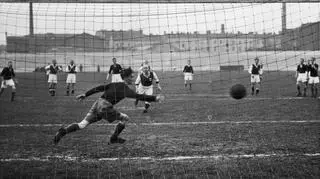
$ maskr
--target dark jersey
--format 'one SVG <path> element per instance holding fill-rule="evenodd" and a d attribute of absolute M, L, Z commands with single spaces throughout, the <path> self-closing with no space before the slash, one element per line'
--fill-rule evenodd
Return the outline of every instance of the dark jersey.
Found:
<path fill-rule="evenodd" d="M 318 64 L 312 64 L 314 65 L 309 65 L 308 71 L 310 72 L 310 76 L 313 77 L 317 77 L 318 75 L 318 68 L 319 68 Z"/>
<path fill-rule="evenodd" d="M 14 71 L 12 67 L 7 67 L 3 68 L 3 69 L 0 76 L 2 76 L 4 80 L 9 80 L 15 77 L 15 75 Z"/>
<path fill-rule="evenodd" d="M 147 87 L 147 86 L 151 86 L 153 84 L 153 80 L 155 80 L 157 84 L 158 82 L 159 84 L 159 79 L 156 74 L 157 73 L 151 72 L 150 72 L 148 76 L 143 73 L 140 74 L 137 79 L 135 83 L 137 85 L 139 85 L 141 82 L 141 85 Z"/>
<path fill-rule="evenodd" d="M 306 73 L 308 70 L 308 66 L 304 64 L 299 64 L 297 67 L 297 72 L 302 73 Z"/>
<path fill-rule="evenodd" d="M 121 65 L 117 64 L 113 65 L 115 64 L 111 65 L 109 70 L 109 74 L 111 74 L 112 71 L 112 74 L 120 74 L 122 69 Z"/>
<path fill-rule="evenodd" d="M 128 98 L 134 98 L 143 101 L 150 101 L 148 102 L 156 101 L 156 96 L 138 94 L 127 86 L 125 83 L 121 82 L 119 83 L 111 83 L 106 85 L 102 85 L 94 88 L 90 90 L 85 93 L 86 96 L 89 96 L 95 93 L 102 92 L 104 92 L 104 94 L 100 97 L 105 99 L 113 105 L 117 104 L 119 102 L 123 99 L 127 97 Z"/>
<path fill-rule="evenodd" d="M 189 73 L 193 73 L 193 68 L 190 64 L 190 66 L 188 65 L 187 64 L 184 68 L 183 72 L 186 73 L 184 72 Z"/>
<path fill-rule="evenodd" d="M 259 75 L 261 73 L 259 73 L 262 68 L 262 66 L 260 65 L 252 64 L 251 73 L 251 74 L 255 75 Z"/>
<path fill-rule="evenodd" d="M 150 86 L 154 83 L 153 82 L 154 77 L 153 72 L 150 72 L 149 76 L 145 76 L 143 73 L 141 74 L 140 75 L 141 84 L 144 86 Z"/>
<path fill-rule="evenodd" d="M 76 72 L 76 65 L 68 65 L 67 69 L 68 67 L 68 73 L 75 74 Z"/>
<path fill-rule="evenodd" d="M 56 65 L 51 64 L 49 68 L 49 74 L 57 74 L 58 70 L 59 72 L 60 67 Z"/>

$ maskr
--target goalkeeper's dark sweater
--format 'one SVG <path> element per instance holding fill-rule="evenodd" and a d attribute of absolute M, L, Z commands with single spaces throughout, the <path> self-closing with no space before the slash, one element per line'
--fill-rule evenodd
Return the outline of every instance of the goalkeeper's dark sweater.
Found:
<path fill-rule="evenodd" d="M 101 85 L 90 90 L 85 93 L 86 97 L 99 92 L 104 92 L 104 94 L 100 97 L 105 99 L 108 101 L 113 105 L 117 104 L 119 102 L 123 99 L 127 97 L 128 98 L 134 98 L 143 101 L 147 101 L 151 102 L 156 101 L 156 96 L 146 95 L 142 94 L 138 94 L 127 86 L 125 83 L 121 82 L 117 83 L 112 83 L 105 85 Z"/>

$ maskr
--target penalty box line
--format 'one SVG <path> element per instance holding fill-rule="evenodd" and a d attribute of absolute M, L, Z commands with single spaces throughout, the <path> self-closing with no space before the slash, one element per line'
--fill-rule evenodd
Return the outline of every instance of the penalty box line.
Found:
<path fill-rule="evenodd" d="M 277 121 L 211 121 L 183 122 L 169 122 L 149 123 L 129 123 L 126 125 L 133 126 L 174 126 L 193 125 L 209 125 L 230 124 L 282 124 L 280 123 L 285 124 L 308 123 L 320 123 L 320 120 L 296 120 L 298 121 L 290 120 L 281 120 Z M 58 124 L 0 124 L 0 128 L 19 127 L 55 127 L 59 126 L 60 127 L 66 124 L 60 124 L 56 123 Z M 101 124 L 90 124 L 93 126 L 113 126 L 117 124 L 103 123 Z"/>
<path fill-rule="evenodd" d="M 25 162 L 30 162 L 34 161 L 39 162 L 48 162 L 56 160 L 62 160 L 68 162 L 97 162 L 126 160 L 127 161 L 175 161 L 194 160 L 198 160 L 211 159 L 215 160 L 230 159 L 241 159 L 260 158 L 283 157 L 295 157 L 299 156 L 308 157 L 319 157 L 320 153 L 308 153 L 298 154 L 294 153 L 288 154 L 280 154 L 273 153 L 269 154 L 238 154 L 205 155 L 182 156 L 162 157 L 146 156 L 148 157 L 130 157 L 108 158 L 86 158 L 67 156 L 56 155 L 50 156 L 39 157 L 17 158 L 1 158 L 0 161 L 3 162 L 18 162 L 16 161 Z"/>

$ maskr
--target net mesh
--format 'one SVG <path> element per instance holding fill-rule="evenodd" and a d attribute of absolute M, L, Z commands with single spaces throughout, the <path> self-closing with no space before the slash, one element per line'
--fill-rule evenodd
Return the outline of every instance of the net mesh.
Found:
<path fill-rule="evenodd" d="M 97 126 L 81 134 L 68 137 L 61 146 L 53 148 L 40 142 L 22 142 L 29 152 L 23 152 L 16 155 L 21 158 L 25 157 L 34 161 L 45 161 L 53 158 L 57 161 L 75 161 L 71 165 L 56 163 L 48 168 L 50 176 L 60 176 L 62 170 L 64 176 L 110 177 L 123 178 L 168 176 L 185 177 L 200 176 L 204 178 L 259 177 L 316 177 L 318 170 L 314 170 L 316 163 L 305 159 L 305 151 L 312 153 L 317 152 L 317 146 L 316 127 L 307 126 L 311 134 L 295 126 L 283 129 L 277 121 L 285 115 L 288 125 L 300 116 L 313 119 L 318 109 L 315 102 L 307 113 L 291 114 L 292 109 L 302 109 L 297 104 L 281 100 L 271 103 L 264 101 L 275 97 L 286 100 L 295 95 L 295 80 L 294 73 L 301 58 L 308 60 L 312 57 L 320 58 L 320 3 L 286 3 L 286 15 L 282 14 L 283 3 L 236 3 L 232 4 L 198 3 L 159 4 L 155 3 L 86 4 L 70 3 L 33 3 L 32 22 L 28 3 L 0 3 L 0 69 L 6 66 L 8 61 L 12 61 L 17 77 L 21 84 L 18 88 L 18 97 L 33 105 L 44 104 L 39 108 L 24 105 L 28 113 L 17 107 L 21 116 L 2 110 L 4 118 L 1 124 L 24 123 L 29 124 L 31 117 L 36 126 L 36 138 L 43 142 L 49 140 L 60 125 L 68 124 L 77 119 L 68 119 L 69 116 L 83 117 L 90 107 L 93 101 L 87 100 L 83 105 L 62 97 L 65 93 L 66 67 L 72 59 L 78 67 L 76 90 L 76 95 L 104 82 L 114 57 L 123 68 L 131 67 L 137 73 L 143 62 L 148 61 L 150 66 L 158 75 L 164 94 L 169 95 L 169 105 L 152 104 L 153 113 L 149 116 L 142 116 L 127 101 L 119 104 L 118 109 L 126 111 L 138 124 L 138 128 L 131 125 L 127 130 L 129 141 L 127 146 L 110 146 L 106 145 L 105 128 L 114 129 L 108 125 Z M 238 83 L 244 84 L 250 93 L 250 75 L 247 70 L 254 62 L 254 58 L 259 58 L 264 70 L 261 87 L 260 98 L 234 102 L 229 97 L 229 90 L 232 85 Z M 65 72 L 58 73 L 58 95 L 54 100 L 48 97 L 46 72 L 44 67 L 50 64 L 55 59 Z M 189 59 L 194 70 L 193 91 L 185 90 L 183 70 Z M 8 144 L 9 148 L 3 149 L 3 158 L 12 157 L 8 149 L 20 150 Z M 197 130 L 185 122 L 203 122 Z M 43 124 L 53 127 L 45 131 L 37 128 Z M 299 148 L 300 142 L 305 141 L 306 148 Z M 86 164 L 101 162 L 106 162 L 96 166 Z M 182 162 L 186 159 L 194 161 L 187 164 Z M 20 136 L 17 130 L 17 138 L 25 139 L 24 135 Z M 292 159 L 282 158 L 293 155 Z M 34 28 L 30 30 L 30 21 Z M 210 122 L 217 122 L 221 127 Z M 208 101 L 211 97 L 215 102 Z M 301 158 L 295 157 L 296 152 Z M 274 107 L 280 110 L 274 112 Z"/>

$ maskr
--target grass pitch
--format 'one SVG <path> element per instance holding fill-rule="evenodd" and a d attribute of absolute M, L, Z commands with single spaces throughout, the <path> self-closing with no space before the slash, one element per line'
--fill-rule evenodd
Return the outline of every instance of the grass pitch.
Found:
<path fill-rule="evenodd" d="M 319 168 L 320 162 L 319 134 L 320 120 L 320 101 L 309 97 L 303 98 L 295 98 L 295 83 L 292 72 L 266 72 L 263 80 L 261 94 L 257 96 L 248 96 L 241 100 L 233 100 L 228 94 L 230 86 L 236 83 L 244 84 L 249 91 L 249 75 L 245 72 L 202 72 L 195 75 L 196 80 L 192 91 L 184 90 L 182 74 L 174 72 L 158 73 L 166 99 L 164 103 L 153 103 L 150 112 L 146 114 L 142 113 L 143 102 L 136 110 L 133 106 L 134 101 L 129 99 L 124 100 L 115 106 L 121 111 L 129 115 L 131 119 L 121 136 L 128 141 L 124 144 L 108 145 L 107 142 L 114 129 L 114 125 L 103 120 L 84 129 L 66 136 L 57 146 L 53 145 L 52 140 L 55 133 L 59 128 L 73 122 L 80 122 L 88 111 L 92 104 L 101 94 L 94 95 L 88 98 L 83 102 L 77 102 L 74 96 L 64 96 L 65 92 L 64 85 L 65 75 L 60 73 L 57 97 L 48 96 L 45 74 L 39 73 L 22 73 L 16 74 L 20 80 L 15 103 L 9 102 L 9 89 L 0 97 L 0 164 L 0 178 L 16 177 L 89 178 L 235 178 L 243 177 L 248 178 L 317 178 L 320 174 Z M 79 73 L 76 93 L 79 94 L 103 82 L 106 74 L 102 73 Z"/>

